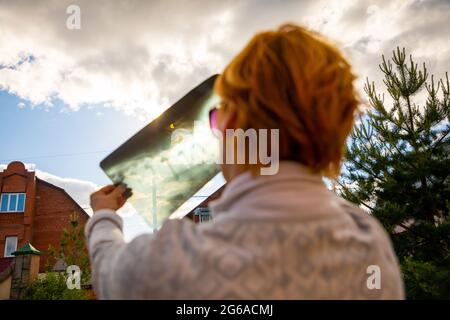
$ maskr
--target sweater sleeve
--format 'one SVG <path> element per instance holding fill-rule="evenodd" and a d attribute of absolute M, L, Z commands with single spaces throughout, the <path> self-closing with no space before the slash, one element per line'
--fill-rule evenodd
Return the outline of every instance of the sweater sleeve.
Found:
<path fill-rule="evenodd" d="M 117 215 L 115 211 L 110 209 L 103 209 L 96 212 L 88 221 L 85 228 L 86 235 L 92 274 L 92 283 L 95 290 L 96 294 L 99 299 L 107 299 L 111 296 L 108 291 L 109 287 L 108 282 L 111 279 L 110 274 L 110 267 L 118 252 L 126 246 L 122 233 L 123 223 L 121 217 Z"/>
<path fill-rule="evenodd" d="M 112 210 L 104 209 L 96 212 L 94 216 L 89 220 L 85 227 L 92 272 L 92 284 L 99 299 L 130 299 L 167 298 L 176 296 L 180 288 L 176 283 L 177 271 L 182 264 L 180 254 L 180 235 L 183 223 L 179 220 L 172 220 L 166 221 L 157 233 L 140 235 L 127 244 L 124 240 L 122 230 L 122 219 Z"/>

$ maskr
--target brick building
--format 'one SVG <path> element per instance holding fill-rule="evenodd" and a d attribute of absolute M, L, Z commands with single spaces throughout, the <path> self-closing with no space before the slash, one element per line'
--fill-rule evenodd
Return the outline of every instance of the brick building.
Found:
<path fill-rule="evenodd" d="M 76 215 L 82 224 L 86 223 L 89 216 L 63 189 L 36 177 L 35 172 L 27 170 L 23 163 L 16 161 L 10 163 L 4 171 L 0 172 L 0 258 L 12 257 L 12 253 L 28 243 L 42 252 L 39 268 L 39 272 L 44 272 L 47 262 L 54 263 L 48 260 L 47 252 L 49 245 L 57 248 L 63 231 L 68 226 L 70 215 Z"/>

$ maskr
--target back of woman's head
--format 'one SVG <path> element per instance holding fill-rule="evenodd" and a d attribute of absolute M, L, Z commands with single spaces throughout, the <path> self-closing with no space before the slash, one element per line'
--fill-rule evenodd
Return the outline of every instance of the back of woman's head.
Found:
<path fill-rule="evenodd" d="M 345 142 L 353 124 L 355 111 L 358 105 L 358 98 L 353 85 L 354 76 L 351 67 L 338 49 L 318 34 L 296 25 L 287 24 L 274 31 L 263 32 L 254 36 L 245 48 L 235 57 L 215 83 L 215 90 L 224 100 L 232 102 L 236 109 L 238 127 L 244 129 L 279 129 L 280 139 L 280 160 L 291 160 L 299 162 L 309 167 L 314 171 L 332 177 L 339 173 Z"/>

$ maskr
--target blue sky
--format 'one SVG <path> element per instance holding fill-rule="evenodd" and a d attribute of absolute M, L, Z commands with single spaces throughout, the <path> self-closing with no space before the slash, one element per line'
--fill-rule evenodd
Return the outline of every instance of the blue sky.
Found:
<path fill-rule="evenodd" d="M 33 169 L 37 170 L 40 177 L 63 188 L 84 208 L 89 212 L 88 196 L 98 186 L 109 184 L 110 180 L 99 167 L 99 162 L 114 149 L 148 122 L 135 116 L 126 114 L 113 108 L 105 108 L 101 106 L 94 106 L 83 108 L 75 112 L 70 110 L 60 101 L 54 103 L 52 107 L 41 105 L 30 106 L 28 102 L 4 90 L 0 90 L 0 135 L 4 137 L 0 154 L 0 164 L 6 164 L 17 159 L 28 164 L 33 164 Z M 131 240 L 135 236 L 151 230 L 140 216 L 134 213 L 124 212 L 124 232 L 127 240 Z"/>
<path fill-rule="evenodd" d="M 147 123 L 134 116 L 125 114 L 112 108 L 97 107 L 83 108 L 75 112 L 65 108 L 63 103 L 57 102 L 51 107 L 40 105 L 31 108 L 28 103 L 3 90 L 0 94 L 1 131 L 10 138 L 3 140 L 0 158 L 0 163 L 7 163 L 13 160 L 19 160 L 36 164 L 38 169 L 63 177 L 72 177 L 93 182 L 100 185 L 111 182 L 99 167 L 99 162 L 119 145 Z M 22 108 L 17 107 L 20 102 L 25 103 Z"/>

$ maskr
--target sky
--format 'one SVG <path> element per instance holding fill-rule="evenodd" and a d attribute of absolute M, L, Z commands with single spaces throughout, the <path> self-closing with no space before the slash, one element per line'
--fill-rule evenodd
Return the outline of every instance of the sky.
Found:
<path fill-rule="evenodd" d="M 450 69 L 450 0 L 328 0 L 220 0 L 89 1 L 0 0 L 0 135 L 2 139 L 0 151 L 0 170 L 12 160 L 20 160 L 36 171 L 41 178 L 65 188 L 82 207 L 89 207 L 89 193 L 110 181 L 98 166 L 101 160 L 122 143 L 196 85 L 214 73 L 220 73 L 230 60 L 256 32 L 275 28 L 285 22 L 299 23 L 322 33 L 340 48 L 351 62 L 358 77 L 357 85 L 360 90 L 366 77 L 381 85 L 381 75 L 378 67 L 383 53 L 388 57 L 397 46 L 405 47 L 417 62 L 426 62 L 429 72 L 440 78 Z M 128 239 L 151 230 L 132 208 L 126 207 L 122 212 L 125 224 L 125 234 Z M 66 11 L 70 5 L 77 5 L 80 10 L 80 29 L 71 29 L 66 26 L 74 11 Z"/>

